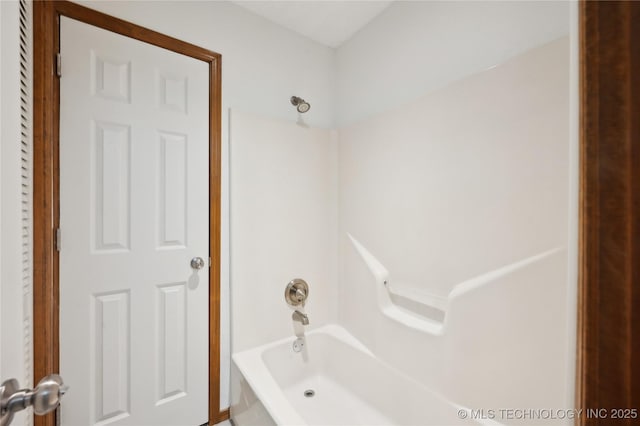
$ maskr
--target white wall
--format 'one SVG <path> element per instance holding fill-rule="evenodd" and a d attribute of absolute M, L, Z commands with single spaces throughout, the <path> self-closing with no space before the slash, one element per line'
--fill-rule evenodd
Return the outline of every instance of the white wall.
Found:
<path fill-rule="evenodd" d="M 239 108 L 245 111 L 292 120 L 297 120 L 297 113 L 289 102 L 289 97 L 294 94 L 309 100 L 312 104 L 312 112 L 305 117 L 309 125 L 326 128 L 333 124 L 333 84 L 334 72 L 333 61 L 334 51 L 249 12 L 243 8 L 226 1 L 87 1 L 79 3 L 94 9 L 132 22 L 222 54 L 223 96 L 224 109 Z"/>
<path fill-rule="evenodd" d="M 347 124 L 401 105 L 437 88 L 500 63 L 519 53 L 567 34 L 569 22 L 569 2 L 504 2 L 482 1 L 461 2 L 433 1 L 397 1 L 336 50 L 336 120 L 339 125 Z"/>
<path fill-rule="evenodd" d="M 2 1 L 0 5 L 0 108 L 0 169 L 2 173 L 0 181 L 0 237 L 0 321 L 0 381 L 15 377 L 21 385 L 29 385 L 25 376 L 25 355 L 23 333 L 24 305 L 29 301 L 23 301 L 22 249 L 21 194 L 20 117 L 19 72 L 18 2 Z M 14 423 L 18 425 L 27 423 L 23 412 L 15 418 Z"/>
<path fill-rule="evenodd" d="M 310 125 L 325 128 L 333 124 L 334 64 L 334 51 L 276 25 L 229 2 L 210 1 L 89 1 L 81 3 L 89 7 L 214 51 L 222 55 L 222 100 L 223 106 L 222 189 L 221 302 L 221 408 L 227 407 L 230 403 L 228 398 L 230 361 L 229 310 L 229 167 L 229 109 L 238 108 L 244 111 L 295 121 L 298 115 L 289 102 L 290 95 L 298 95 L 310 101 L 313 109 L 304 117 Z"/>

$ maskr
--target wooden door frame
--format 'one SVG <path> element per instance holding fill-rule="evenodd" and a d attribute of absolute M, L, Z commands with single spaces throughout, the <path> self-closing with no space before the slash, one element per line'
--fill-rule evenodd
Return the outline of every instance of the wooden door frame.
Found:
<path fill-rule="evenodd" d="M 34 383 L 46 375 L 59 371 L 59 257 L 55 247 L 55 231 L 59 225 L 59 112 L 60 88 L 55 69 L 55 57 L 59 50 L 59 33 L 60 17 L 64 16 L 206 62 L 209 66 L 209 135 L 210 149 L 209 168 L 210 190 L 210 241 L 209 246 L 211 261 L 209 293 L 209 424 L 214 424 L 229 417 L 229 409 L 220 411 L 220 266 L 221 158 L 221 55 L 208 50 L 122 20 L 67 1 L 46 1 L 35 0 L 33 4 L 33 112 L 33 141 L 34 147 L 33 170 L 33 234 L 33 297 Z M 55 426 L 56 420 L 53 413 L 46 416 L 35 416 L 35 426 Z"/>
<path fill-rule="evenodd" d="M 640 409 L 640 24 L 640 2 L 616 2 L 582 1 L 580 7 L 580 159 L 581 167 L 580 198 L 580 240 L 576 404 L 577 408 L 614 409 Z M 613 420 L 590 418 L 583 415 L 575 422 L 581 425 L 612 424 Z M 616 425 L 637 424 L 637 419 L 615 420 Z"/>

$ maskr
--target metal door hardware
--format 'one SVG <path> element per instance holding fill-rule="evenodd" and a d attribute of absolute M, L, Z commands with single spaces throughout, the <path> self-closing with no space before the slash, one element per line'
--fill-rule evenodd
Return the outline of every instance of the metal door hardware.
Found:
<path fill-rule="evenodd" d="M 63 384 L 62 378 L 58 374 L 53 374 L 43 378 L 33 390 L 29 389 L 19 389 L 19 385 L 17 379 L 10 379 L 3 382 L 0 386 L 0 426 L 6 426 L 10 425 L 15 413 L 33 406 L 33 410 L 36 415 L 44 415 L 56 409 L 60 403 L 62 397 L 69 388 Z"/>
<path fill-rule="evenodd" d="M 199 270 L 203 268 L 205 264 L 204 260 L 200 257 L 193 257 L 190 262 L 191 268 L 193 268 L 195 270 Z"/>

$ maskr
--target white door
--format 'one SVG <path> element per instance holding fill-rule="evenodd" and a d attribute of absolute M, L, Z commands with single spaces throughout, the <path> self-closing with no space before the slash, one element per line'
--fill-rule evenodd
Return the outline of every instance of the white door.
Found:
<path fill-rule="evenodd" d="M 62 426 L 113 425 L 199 425 L 206 422 L 208 416 L 209 148 L 209 78 L 207 63 L 63 17 L 61 22 L 60 139 L 60 373 L 70 387 L 61 407 Z M 198 271 L 190 266 L 191 258 L 201 257 L 206 265 Z"/>

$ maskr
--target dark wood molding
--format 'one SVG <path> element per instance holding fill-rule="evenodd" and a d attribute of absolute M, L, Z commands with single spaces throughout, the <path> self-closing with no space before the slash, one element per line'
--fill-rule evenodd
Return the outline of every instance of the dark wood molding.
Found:
<path fill-rule="evenodd" d="M 64 16 L 107 30 L 169 50 L 207 62 L 212 63 L 217 62 L 218 65 L 213 64 L 213 68 L 219 68 L 220 54 L 183 41 L 129 22 L 94 10 L 69 1 L 61 1 L 52 1 L 56 14 Z"/>
<path fill-rule="evenodd" d="M 59 148 L 58 144 L 59 126 L 59 81 L 55 74 L 54 56 L 59 50 L 59 17 L 64 16 L 163 48 L 207 62 L 210 70 L 210 174 L 210 255 L 213 263 L 210 270 L 209 341 L 209 424 L 214 424 L 228 417 L 228 410 L 220 411 L 220 265 L 221 159 L 221 56 L 214 52 L 67 1 L 47 1 L 37 0 L 33 2 L 34 99 L 33 136 L 34 150 L 34 273 L 34 381 L 59 370 L 59 309 L 58 254 L 54 247 L 55 231 L 59 223 Z M 55 426 L 56 420 L 53 413 L 46 416 L 35 416 L 35 426 Z"/>
<path fill-rule="evenodd" d="M 228 408 L 220 412 L 220 415 L 218 419 L 218 422 L 221 422 L 229 419 L 230 417 L 230 409 Z"/>
<path fill-rule="evenodd" d="M 583 1 L 580 5 L 580 44 L 581 72 L 580 95 L 581 120 L 580 269 L 578 319 L 577 408 L 640 409 L 640 24 L 640 2 L 609 2 Z M 611 424 L 614 420 L 581 417 L 577 420 L 581 425 Z M 637 424 L 638 419 L 621 419 L 614 422 L 620 425 Z"/>
<path fill-rule="evenodd" d="M 54 247 L 55 237 L 55 230 L 58 226 L 58 138 L 59 104 L 58 98 L 59 82 L 55 77 L 53 52 L 58 52 L 57 18 L 52 2 L 34 2 L 33 7 L 33 136 L 33 218 L 33 288 L 34 306 L 33 312 L 34 384 L 44 376 L 59 371 L 58 280 L 58 254 Z M 54 413 L 44 416 L 37 416 L 34 423 L 38 426 L 56 426 Z"/>

